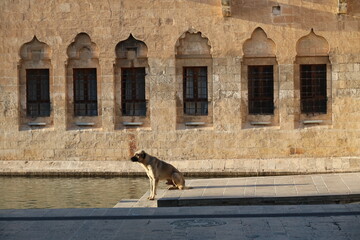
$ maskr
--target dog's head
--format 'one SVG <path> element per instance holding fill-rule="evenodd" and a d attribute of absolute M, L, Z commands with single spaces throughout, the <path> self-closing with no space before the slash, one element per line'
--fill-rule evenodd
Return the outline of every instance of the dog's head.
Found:
<path fill-rule="evenodd" d="M 143 162 L 143 161 L 145 158 L 147 154 L 146 153 L 144 150 L 142 150 L 135 152 L 135 153 L 133 157 L 131 157 L 131 161 L 134 162 Z"/>

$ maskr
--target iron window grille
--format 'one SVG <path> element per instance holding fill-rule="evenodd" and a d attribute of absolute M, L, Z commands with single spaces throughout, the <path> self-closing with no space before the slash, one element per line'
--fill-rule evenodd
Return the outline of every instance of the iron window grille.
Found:
<path fill-rule="evenodd" d="M 183 75 L 184 81 L 183 80 L 184 87 L 183 85 L 184 93 L 184 113 L 190 115 L 208 115 L 208 100 L 207 71 L 207 67 L 184 67 L 183 71 Z"/>
<path fill-rule="evenodd" d="M 27 116 L 34 117 L 46 117 L 50 116 L 50 103 L 49 80 L 49 69 L 26 69 L 26 102 Z"/>
<path fill-rule="evenodd" d="M 266 65 L 262 66 L 248 66 L 248 102 L 249 114 L 270 115 L 274 114 L 274 80 L 273 65 Z"/>
<path fill-rule="evenodd" d="M 74 112 L 75 116 L 98 116 L 97 97 L 97 79 L 96 68 L 81 68 L 79 69 L 73 69 L 74 85 Z"/>
<path fill-rule="evenodd" d="M 327 91 L 326 64 L 313 64 L 311 65 L 300 65 L 300 84 L 301 106 L 301 112 L 307 114 L 313 114 L 318 113 L 327 114 Z"/>
<path fill-rule="evenodd" d="M 146 109 L 145 86 L 145 68 L 141 67 L 142 68 L 122 68 L 122 114 L 125 116 L 146 116 L 146 112 L 147 108 Z"/>

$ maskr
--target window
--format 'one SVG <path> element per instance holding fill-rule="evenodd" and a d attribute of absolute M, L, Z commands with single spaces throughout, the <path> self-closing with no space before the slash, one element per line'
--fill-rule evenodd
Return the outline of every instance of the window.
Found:
<path fill-rule="evenodd" d="M 50 116 L 50 105 L 49 82 L 49 69 L 26 69 L 26 103 L 27 115 L 31 117 L 45 117 Z"/>
<path fill-rule="evenodd" d="M 199 128 L 210 129 L 213 125 L 214 118 L 213 115 L 213 82 L 214 78 L 213 71 L 213 59 L 211 53 L 211 48 L 209 39 L 199 32 L 191 28 L 189 31 L 185 32 L 181 35 L 176 43 L 175 48 L 176 53 L 175 56 L 176 102 L 176 128 L 181 129 L 186 129 Z"/>
<path fill-rule="evenodd" d="M 326 81 L 327 83 L 326 74 L 326 64 L 315 64 L 311 65 L 300 65 L 300 85 L 301 107 L 301 112 L 307 114 L 321 113 L 326 114 L 327 110 L 327 97 L 326 93 L 327 89 Z"/>
<path fill-rule="evenodd" d="M 82 69 L 73 69 L 74 79 L 74 112 L 75 116 L 98 116 L 97 101 L 97 81 L 96 68 L 84 68 Z"/>
<path fill-rule="evenodd" d="M 207 67 L 184 67 L 183 71 L 184 77 L 184 113 L 190 115 L 207 115 L 208 113 L 207 79 Z"/>
<path fill-rule="evenodd" d="M 126 116 L 146 116 L 146 109 L 145 86 L 145 67 L 140 67 L 138 68 L 122 68 L 122 114 Z"/>
<path fill-rule="evenodd" d="M 248 88 L 249 114 L 253 114 L 270 115 L 274 114 L 274 88 L 273 65 L 267 65 L 265 66 L 248 66 Z"/>

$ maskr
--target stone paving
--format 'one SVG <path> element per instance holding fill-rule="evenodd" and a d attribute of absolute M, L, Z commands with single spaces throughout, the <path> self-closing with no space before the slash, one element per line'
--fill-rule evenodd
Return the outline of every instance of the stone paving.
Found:
<path fill-rule="evenodd" d="M 288 204 L 317 204 L 346 203 L 360 201 L 360 173 L 343 173 L 339 174 L 300 175 L 280 176 L 258 177 L 226 178 L 200 179 L 194 180 L 190 179 L 185 182 L 193 189 L 178 191 L 159 190 L 157 196 L 157 201 L 147 201 L 148 191 L 139 201 L 131 200 L 124 200 L 114 207 L 165 207 L 188 206 L 230 205 L 265 205 Z"/>
<path fill-rule="evenodd" d="M 96 240 L 103 239 L 137 239 L 204 239 L 208 240 L 217 239 L 258 239 L 275 240 L 296 239 L 356 240 L 360 239 L 360 204 L 334 205 L 246 206 L 189 207 L 155 208 L 123 208 L 101 209 L 64 209 L 12 210 L 0 210 L 0 239 L 5 240 L 40 240 L 44 239 L 49 240 L 54 239 L 59 240 L 92 239 Z"/>
<path fill-rule="evenodd" d="M 309 240 L 360 240 L 360 204 L 287 205 L 215 206 L 156 207 L 156 201 L 148 201 L 146 193 L 139 201 L 131 200 L 122 201 L 116 208 L 106 209 L 52 209 L 0 210 L 0 240 L 21 240 L 64 239 L 68 240 L 85 239 L 145 239 L 191 239 L 195 240 L 202 239 L 243 239 L 290 240 L 294 239 Z M 346 174 L 312 175 L 301 176 L 211 179 L 189 180 L 189 185 L 194 189 L 183 191 L 159 191 L 158 200 L 175 199 L 179 202 L 191 199 L 205 200 L 212 199 L 227 199 L 243 197 L 250 199 L 254 197 L 275 197 L 279 199 L 283 197 L 323 196 L 329 198 L 336 196 L 341 196 L 345 199 L 357 195 L 360 191 L 360 173 L 350 173 Z"/>

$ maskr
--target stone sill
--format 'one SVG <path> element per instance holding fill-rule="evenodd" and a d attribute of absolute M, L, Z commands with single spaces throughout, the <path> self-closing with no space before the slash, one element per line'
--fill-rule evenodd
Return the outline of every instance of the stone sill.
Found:
<path fill-rule="evenodd" d="M 303 123 L 303 124 L 307 125 L 305 124 L 320 124 L 324 122 L 323 120 L 304 120 Z"/>
<path fill-rule="evenodd" d="M 78 126 L 82 127 L 82 126 L 86 127 L 87 126 L 93 126 L 96 124 L 92 122 L 76 122 L 75 124 Z"/>
<path fill-rule="evenodd" d="M 271 125 L 271 122 L 250 122 L 251 125 Z"/>
<path fill-rule="evenodd" d="M 46 126 L 46 123 L 44 122 L 31 122 L 27 123 L 29 127 L 30 125 L 31 127 L 34 126 Z"/>
<path fill-rule="evenodd" d="M 204 122 L 185 122 L 185 126 L 203 126 L 207 123 Z"/>
<path fill-rule="evenodd" d="M 123 122 L 122 124 L 125 126 L 142 126 L 143 124 L 143 122 Z"/>

